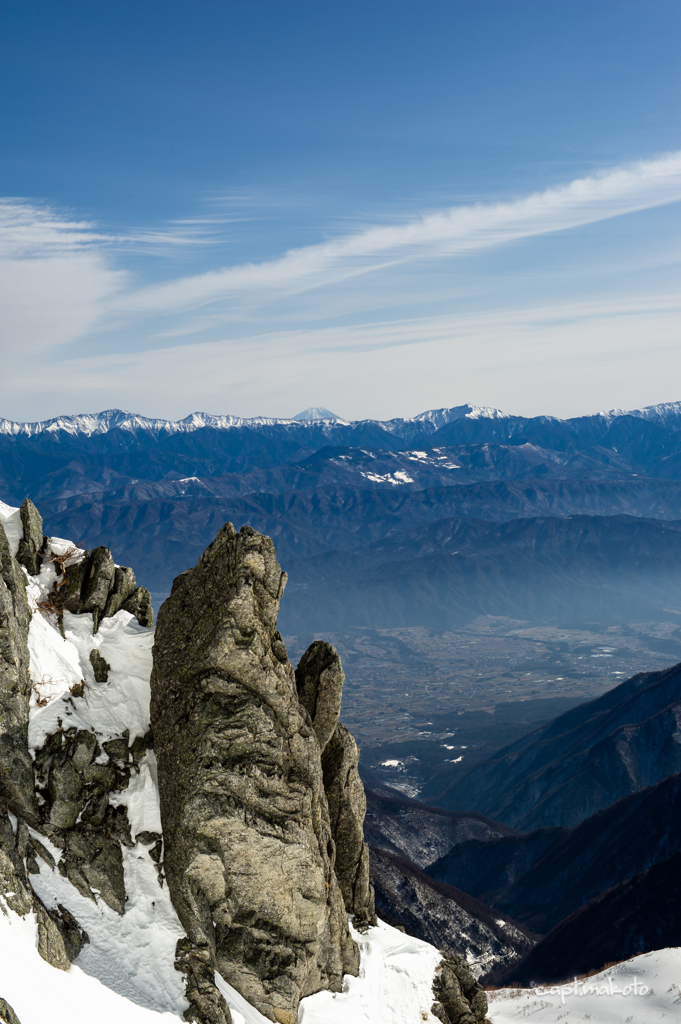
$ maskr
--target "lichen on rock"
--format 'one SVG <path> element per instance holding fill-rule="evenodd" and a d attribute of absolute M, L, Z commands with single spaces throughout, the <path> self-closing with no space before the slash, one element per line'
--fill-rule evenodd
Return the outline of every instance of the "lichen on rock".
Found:
<path fill-rule="evenodd" d="M 152 678 L 152 728 L 155 738 L 168 886 L 195 958 L 205 957 L 248 1001 L 273 1021 L 296 1022 L 299 998 L 324 988 L 340 992 L 344 973 L 358 973 L 360 953 L 350 935 L 342 897 L 334 869 L 335 848 L 324 787 L 320 744 L 310 715 L 299 702 L 295 676 L 275 624 L 286 578 L 276 559 L 272 540 L 245 526 L 239 533 L 227 523 L 193 568 L 179 576 L 158 616 Z"/>

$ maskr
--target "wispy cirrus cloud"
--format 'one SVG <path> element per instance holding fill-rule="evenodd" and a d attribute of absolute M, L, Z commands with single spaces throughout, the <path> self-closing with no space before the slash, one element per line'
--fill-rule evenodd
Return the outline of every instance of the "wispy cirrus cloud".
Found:
<path fill-rule="evenodd" d="M 70 342 L 88 333 L 100 323 L 107 305 L 115 293 L 125 287 L 129 275 L 113 266 L 106 250 L 112 240 L 88 222 L 72 219 L 46 206 L 18 199 L 0 200 L 0 310 L 3 326 L 0 346 L 6 370 L 10 362 L 20 362 L 30 356 Z M 5 381 L 11 383 L 11 374 L 5 374 Z"/>
<path fill-rule="evenodd" d="M 120 297 L 118 307 L 133 312 L 165 312 L 190 310 L 234 296 L 304 291 L 412 259 L 460 256 L 469 252 L 501 246 L 520 239 L 561 231 L 681 200 L 681 151 L 653 160 L 643 161 L 583 178 L 511 201 L 457 206 L 394 225 L 373 226 L 339 238 L 293 250 L 274 260 L 230 266 L 144 288 Z"/>
<path fill-rule="evenodd" d="M 198 409 L 211 412 L 289 416 L 317 398 L 347 418 L 415 414 L 429 408 L 473 402 L 529 414 L 578 415 L 617 405 L 630 408 L 678 397 L 674 387 L 681 374 L 681 348 L 677 342 L 681 295 L 659 294 L 604 297 L 540 306 L 287 331 L 216 341 L 199 341 L 167 348 L 93 354 L 60 361 L 51 368 L 50 389 L 34 407 L 49 416 L 66 410 L 121 407 L 176 419 Z M 24 363 L 16 382 L 18 392 L 36 388 L 34 367 Z M 5 414 L 17 419 L 18 400 L 7 404 Z"/>
<path fill-rule="evenodd" d="M 44 258 L 87 251 L 110 241 L 110 236 L 97 231 L 91 223 L 66 218 L 46 205 L 30 202 L 24 199 L 8 197 L 0 200 L 0 259 L 13 259 Z"/>
<path fill-rule="evenodd" d="M 199 363 L 203 344 L 217 372 L 208 374 L 219 393 L 235 378 L 232 357 L 258 380 L 263 363 L 277 359 L 282 346 L 291 360 L 292 381 L 316 355 L 291 340 L 316 338 L 319 372 L 332 351 L 378 351 L 383 347 L 407 351 L 412 343 L 442 366 L 445 351 L 477 344 L 476 330 L 458 320 L 435 321 L 427 314 L 435 309 L 426 291 L 434 260 L 449 281 L 451 259 L 681 200 L 681 156 L 680 152 L 591 175 L 510 201 L 464 204 L 389 224 L 375 224 L 326 241 L 290 250 L 276 259 L 234 265 L 170 279 L 165 261 L 162 282 L 139 286 L 145 274 L 145 259 L 127 260 L 130 250 L 149 258 L 150 272 L 159 277 L 158 255 L 174 254 L 175 260 L 205 244 L 203 266 L 211 265 L 214 241 L 223 241 L 230 222 L 257 219 L 257 202 L 212 203 L 198 216 L 118 234 L 101 230 L 97 225 L 25 200 L 0 201 L 0 313 L 2 324 L 3 387 L 10 399 L 31 353 L 53 352 L 51 374 L 60 359 L 71 375 L 78 365 L 92 382 L 95 363 L 113 380 L 119 355 L 127 367 L 131 354 L 149 350 L 148 364 L 174 366 L 182 387 L 191 374 L 181 364 L 180 353 L 193 353 L 186 364 Z M 516 344 L 511 306 L 527 302 L 550 302 L 537 281 L 544 269 L 535 264 L 524 280 L 524 298 L 514 292 L 494 301 L 503 307 L 494 325 L 485 320 L 494 281 L 465 307 L 473 318 L 499 337 L 499 353 Z M 641 335 L 659 330 L 666 336 L 679 311 L 665 312 L 657 300 L 636 319 Z M 321 329 L 349 310 L 353 326 L 336 332 Z M 640 275 L 641 251 L 629 248 L 635 266 L 626 270 L 628 282 Z M 588 287 L 581 296 L 561 280 L 562 294 L 582 308 Z M 461 314 L 450 287 L 446 302 L 437 308 L 455 317 Z M 89 354 L 77 358 L 67 345 L 84 339 Z M 613 351 L 614 335 L 601 327 L 604 350 Z M 543 337 L 563 337 L 555 326 L 543 325 Z M 598 329 L 590 329 L 591 345 L 597 345 Z M 636 279 L 635 288 L 643 294 L 647 286 Z M 608 287 L 614 295 L 618 286 L 613 277 Z M 425 274 L 418 273 L 414 261 L 421 261 Z M 653 287 L 662 290 L 656 271 Z M 451 343 L 439 335 L 451 331 Z M 192 338 L 180 348 L 178 338 Z M 314 298 L 301 296 L 318 288 Z M 248 352 L 260 353 L 252 363 Z"/>

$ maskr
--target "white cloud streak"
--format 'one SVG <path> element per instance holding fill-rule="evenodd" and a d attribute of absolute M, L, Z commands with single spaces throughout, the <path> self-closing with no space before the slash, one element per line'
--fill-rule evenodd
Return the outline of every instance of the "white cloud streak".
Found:
<path fill-rule="evenodd" d="M 21 199 L 5 198 L 0 201 L 0 259 L 14 259 L 43 258 L 86 251 L 96 245 L 110 241 L 109 236 L 96 232 L 89 222 L 64 219 L 47 206 L 41 206 Z"/>
<path fill-rule="evenodd" d="M 108 301 L 126 282 L 127 274 L 112 268 L 102 248 L 111 239 L 95 230 L 91 223 L 63 218 L 47 207 L 12 199 L 0 201 L 0 310 L 3 328 L 1 348 L 5 362 L 25 360 L 30 353 L 44 351 L 70 342 L 90 332 L 101 320 Z"/>
<path fill-rule="evenodd" d="M 503 245 L 528 237 L 548 234 L 681 200 L 681 151 L 654 160 L 644 161 L 580 179 L 514 201 L 453 207 L 397 225 L 377 226 L 330 241 L 290 251 L 276 260 L 233 266 L 144 288 L 120 298 L 118 308 L 139 312 L 161 313 L 192 309 L 239 294 L 266 297 L 268 293 L 296 292 L 315 288 L 410 259 L 450 257 Z"/>

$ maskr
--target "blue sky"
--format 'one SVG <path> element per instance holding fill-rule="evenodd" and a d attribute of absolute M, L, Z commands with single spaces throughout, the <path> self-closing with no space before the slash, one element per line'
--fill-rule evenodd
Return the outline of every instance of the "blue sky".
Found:
<path fill-rule="evenodd" d="M 681 194 L 681 6 L 674 0 L 571 2 L 504 0 L 289 2 L 41 2 L 5 0 L 0 11 L 3 84 L 1 180 L 3 239 L 0 415 L 21 420 L 115 406 L 174 419 L 198 408 L 217 413 L 288 415 L 310 405 L 324 405 L 347 417 L 411 415 L 430 407 L 471 402 L 519 413 L 567 415 L 681 399 L 680 260 Z"/>

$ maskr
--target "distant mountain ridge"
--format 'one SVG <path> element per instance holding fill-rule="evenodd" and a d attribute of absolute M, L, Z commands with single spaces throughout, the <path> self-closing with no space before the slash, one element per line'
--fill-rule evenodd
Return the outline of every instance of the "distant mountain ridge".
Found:
<path fill-rule="evenodd" d="M 635 621 L 681 615 L 681 574 L 672 553 L 664 580 L 654 581 L 638 557 L 641 533 L 610 518 L 625 516 L 668 522 L 668 540 L 650 524 L 640 528 L 675 550 L 674 521 L 681 521 L 681 402 L 625 412 L 621 410 L 570 419 L 512 416 L 495 409 L 468 405 L 430 410 L 411 418 L 351 421 L 324 417 L 330 410 L 305 410 L 302 419 L 250 418 L 195 413 L 179 421 L 148 418 L 116 409 L 25 424 L 0 420 L 0 499 L 17 506 L 29 495 L 41 505 L 50 535 L 76 536 L 90 547 L 113 543 L 121 558 L 148 581 L 158 604 L 188 559 L 197 557 L 224 521 L 250 525 L 273 536 L 290 578 L 287 629 L 306 619 L 311 629 L 329 628 L 317 621 L 324 612 L 324 579 L 340 572 L 344 584 L 332 597 L 334 622 L 344 622 L 361 610 L 366 625 L 422 625 L 425 592 L 438 629 L 475 614 L 506 614 L 534 621 L 538 611 L 554 620 Z M 599 533 L 601 547 L 621 570 L 619 578 L 605 578 L 596 555 L 592 568 L 586 556 L 578 577 L 554 558 L 546 565 L 544 537 L 552 521 L 577 516 L 599 517 L 584 534 Z M 534 519 L 492 541 L 475 522 L 500 523 Z M 447 547 L 443 538 L 477 533 L 481 540 Z M 461 586 L 468 586 L 473 571 L 475 601 L 460 601 Z M 436 588 L 423 586 L 424 572 L 435 572 Z M 544 600 L 547 587 L 556 599 Z"/>
<path fill-rule="evenodd" d="M 666 859 L 610 888 L 581 907 L 558 924 L 520 961 L 491 972 L 484 979 L 485 984 L 508 986 L 522 986 L 570 982 L 575 976 L 600 970 L 606 965 L 620 962 L 642 952 L 678 946 L 681 935 L 681 851 L 677 851 Z"/>
<path fill-rule="evenodd" d="M 609 888 L 665 859 L 681 849 L 681 773 L 676 773 L 649 787 L 631 794 L 592 815 L 574 828 L 542 828 L 524 835 L 493 837 L 486 842 L 484 835 L 456 845 L 436 862 L 424 867 L 435 879 L 463 890 L 508 914 L 537 933 L 545 934 L 571 913 Z"/>
<path fill-rule="evenodd" d="M 281 425 L 295 425 L 304 427 L 308 423 L 318 423 L 328 420 L 344 426 L 359 424 L 379 424 L 389 430 L 392 425 L 395 433 L 401 424 L 421 423 L 430 424 L 434 430 L 453 419 L 489 417 L 500 418 L 506 416 L 498 410 L 465 405 L 448 409 L 429 410 L 412 418 L 400 418 L 384 421 L 373 419 L 353 421 L 346 420 L 320 407 L 313 407 L 288 418 L 281 418 L 261 416 L 245 417 L 195 412 L 178 421 L 147 417 L 119 409 L 106 410 L 101 412 L 59 416 L 43 421 L 23 422 L 0 419 L 0 433 L 31 436 L 46 432 L 54 433 L 61 431 L 74 435 L 90 436 L 95 433 L 105 433 L 115 428 L 133 432 L 137 431 L 175 433 L 183 433 L 208 427 L 219 429 Z"/>
<path fill-rule="evenodd" d="M 430 410 L 409 418 L 346 420 L 321 407 L 313 407 L 288 418 L 281 418 L 261 416 L 243 417 L 224 414 L 213 414 L 197 411 L 178 421 L 149 417 L 118 409 L 107 410 L 97 413 L 63 415 L 42 421 L 24 422 L 0 418 L 0 433 L 31 436 L 41 433 L 62 431 L 74 435 L 90 436 L 95 433 L 105 433 L 114 428 L 135 431 L 178 433 L 210 427 L 217 429 L 299 424 L 328 419 L 344 426 L 352 424 L 379 424 L 389 431 L 401 435 L 399 425 L 428 424 L 435 430 L 455 420 L 505 419 L 522 423 L 536 421 L 565 423 L 573 425 L 592 419 L 602 419 L 609 423 L 617 417 L 632 416 L 681 429 L 681 402 L 669 402 L 633 410 L 614 409 L 587 416 L 563 420 L 549 416 L 531 417 L 515 416 L 494 408 L 467 405 Z"/>

